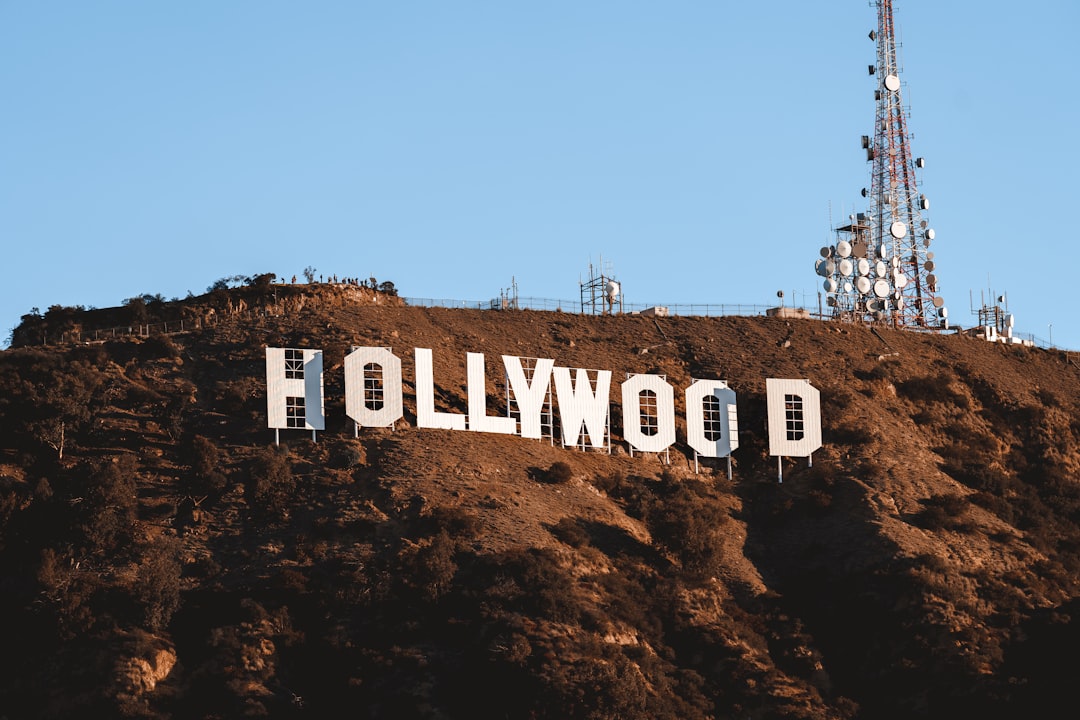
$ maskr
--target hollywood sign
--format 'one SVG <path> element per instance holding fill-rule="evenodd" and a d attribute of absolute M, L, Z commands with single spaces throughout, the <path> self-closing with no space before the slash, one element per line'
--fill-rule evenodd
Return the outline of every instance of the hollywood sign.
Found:
<path fill-rule="evenodd" d="M 505 379 L 509 389 L 506 415 L 489 415 L 487 404 L 485 355 L 467 352 L 467 414 L 436 410 L 432 350 L 414 348 L 416 427 L 503 434 L 538 439 L 554 432 L 554 412 L 557 405 L 562 445 L 610 449 L 610 409 L 611 371 L 556 367 L 553 360 L 501 355 Z M 267 347 L 266 352 L 268 427 L 275 430 L 325 430 L 322 350 Z M 403 380 L 401 360 L 387 347 L 356 347 L 344 359 L 345 411 L 358 427 L 392 427 L 403 415 Z M 766 379 L 770 455 L 807 458 L 821 446 L 819 391 L 803 379 Z M 623 437 L 632 451 L 663 453 L 676 441 L 675 390 L 661 375 L 631 374 L 621 385 Z M 722 380 L 695 379 L 685 390 L 686 442 L 699 457 L 726 458 L 738 447 L 738 418 L 735 392 Z"/>

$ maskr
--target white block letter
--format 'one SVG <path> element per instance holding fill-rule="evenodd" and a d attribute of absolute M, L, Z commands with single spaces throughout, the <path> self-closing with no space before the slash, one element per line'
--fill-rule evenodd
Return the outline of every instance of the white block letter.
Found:
<path fill-rule="evenodd" d="M 469 423 L 469 430 L 473 431 L 503 434 L 516 434 L 516 420 L 511 417 L 488 416 L 486 408 L 486 392 L 485 359 L 483 354 L 469 352 L 467 356 L 467 372 Z"/>
<path fill-rule="evenodd" d="M 391 427 L 403 414 L 402 373 L 400 359 L 387 348 L 377 347 L 360 347 L 349 353 L 344 360 L 346 407 L 346 414 L 361 427 Z"/>
<path fill-rule="evenodd" d="M 633 448 L 643 452 L 662 452 L 675 442 L 674 389 L 662 378 L 656 375 L 636 374 L 622 384 L 623 420 L 623 436 Z M 655 400 L 654 414 L 655 425 L 650 422 L 648 428 L 651 432 L 647 435 L 642 426 L 642 394 L 647 391 L 652 393 Z"/>
<path fill-rule="evenodd" d="M 502 359 L 515 401 L 520 413 L 520 435 L 525 438 L 540 439 L 542 435 L 542 413 L 545 399 L 549 389 L 553 360 L 549 359 L 537 359 L 531 383 L 527 380 L 519 357 L 502 355 Z"/>
<path fill-rule="evenodd" d="M 434 396 L 433 367 L 431 349 L 415 348 L 417 423 L 418 427 L 458 430 L 465 430 L 465 415 L 445 412 L 439 412 L 434 409 Z"/>
<path fill-rule="evenodd" d="M 735 392 L 728 387 L 726 382 L 717 380 L 697 380 L 685 390 L 688 444 L 702 457 L 725 457 L 738 447 L 737 409 Z"/>
<path fill-rule="evenodd" d="M 605 446 L 605 435 L 609 413 L 610 371 L 597 371 L 596 388 L 593 392 L 587 371 L 580 368 L 576 370 L 576 380 L 572 382 L 569 368 L 555 367 L 553 371 L 561 421 L 564 445 L 578 445 L 582 424 L 585 424 L 592 446 L 602 450 Z"/>
<path fill-rule="evenodd" d="M 325 430 L 323 395 L 323 358 L 321 350 L 306 350 L 287 348 L 268 348 L 266 350 L 266 367 L 268 427 L 272 429 L 290 429 Z"/>
<path fill-rule="evenodd" d="M 821 446 L 820 392 L 807 380 L 797 379 L 766 379 L 770 456 L 808 457 Z"/>

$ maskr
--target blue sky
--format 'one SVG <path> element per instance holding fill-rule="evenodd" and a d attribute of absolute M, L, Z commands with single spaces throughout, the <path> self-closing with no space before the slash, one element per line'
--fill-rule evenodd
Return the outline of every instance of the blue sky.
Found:
<path fill-rule="evenodd" d="M 630 303 L 773 303 L 778 289 L 816 306 L 820 280 L 812 265 L 841 219 L 865 206 L 859 192 L 870 180 L 859 137 L 872 130 L 875 9 L 867 2 L 573 1 L 338 1 L 26 2 L 0 1 L 0 248 L 0 343 L 25 312 L 55 304 L 107 307 L 144 292 L 173 298 L 202 293 L 219 277 L 270 272 L 289 277 L 312 265 L 321 273 L 392 280 L 404 296 L 480 300 L 494 297 L 515 278 L 521 296 L 575 299 L 590 262 L 609 264 Z M 920 186 L 929 199 L 940 287 L 954 323 L 971 325 L 970 297 L 1006 293 L 1019 331 L 1080 350 L 1080 317 L 1070 294 L 1080 273 L 1070 229 L 1080 151 L 1070 135 L 1080 113 L 1073 51 L 1080 7 L 1074 0 L 1036 0 L 1023 4 L 896 0 L 905 102 L 911 107 L 912 152 L 927 159 Z"/>

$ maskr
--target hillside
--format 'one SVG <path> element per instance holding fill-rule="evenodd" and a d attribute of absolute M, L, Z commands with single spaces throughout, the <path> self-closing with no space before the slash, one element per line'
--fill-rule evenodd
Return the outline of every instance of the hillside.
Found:
<path fill-rule="evenodd" d="M 618 316 L 413 308 L 374 288 L 304 285 L 238 288 L 142 310 L 145 324 L 187 317 L 184 333 L 31 346 L 58 328 L 35 316 L 13 334 L 17 347 L 0 353 L 0 580 L 4 649 L 0 657 L 0 715 L 13 718 L 96 716 L 148 717 L 595 718 L 1027 718 L 1067 704 L 1070 662 L 1080 590 L 1080 371 L 1064 353 L 991 344 L 955 335 L 926 335 L 805 320 Z M 549 440 L 416 428 L 413 348 L 432 348 L 438 410 L 467 411 L 466 352 L 486 354 L 490 412 L 506 407 L 493 368 L 502 354 L 553 359 L 558 366 L 612 370 L 613 453 L 565 449 Z M 324 350 L 326 432 L 282 431 L 279 448 L 267 427 L 264 349 L 268 346 Z M 353 345 L 390 347 L 403 361 L 405 417 L 394 429 L 354 429 L 344 412 L 343 358 Z M 765 378 L 808 378 L 822 393 L 824 446 L 812 460 L 786 460 L 781 485 L 765 432 Z M 724 379 L 738 394 L 740 439 L 731 480 L 721 462 L 693 471 L 680 392 L 696 378 Z M 678 438 L 668 458 L 625 452 L 616 386 L 628 373 L 663 374 L 675 389 Z M 65 334 L 130 323 L 132 308 L 52 314 Z"/>

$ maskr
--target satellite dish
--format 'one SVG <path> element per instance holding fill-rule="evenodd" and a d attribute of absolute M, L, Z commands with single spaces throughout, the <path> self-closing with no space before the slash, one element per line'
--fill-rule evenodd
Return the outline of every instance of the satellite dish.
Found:
<path fill-rule="evenodd" d="M 898 310 L 902 310 L 904 306 L 905 302 L 903 297 L 898 292 L 896 298 L 896 305 Z"/>
<path fill-rule="evenodd" d="M 840 261 L 839 268 L 841 275 L 848 277 L 852 275 L 854 270 L 854 266 L 852 262 L 849 258 L 845 258 Z"/>
<path fill-rule="evenodd" d="M 829 258 L 832 254 L 833 250 L 831 246 L 825 246 L 820 249 L 820 253 L 822 258 Z"/>
<path fill-rule="evenodd" d="M 888 255 L 888 252 L 887 247 L 883 242 L 880 246 L 878 255 L 881 257 Z"/>
<path fill-rule="evenodd" d="M 933 252 L 927 252 L 926 255 L 927 260 L 932 260 L 935 256 Z"/>
<path fill-rule="evenodd" d="M 868 192 L 867 188 L 862 188 L 861 193 L 862 197 L 866 197 L 868 196 Z"/>
<path fill-rule="evenodd" d="M 837 285 L 836 281 L 832 278 L 827 278 L 823 285 L 824 289 L 829 293 L 834 293 L 837 289 Z"/>
<path fill-rule="evenodd" d="M 934 297 L 932 303 L 934 307 L 939 309 L 943 309 L 944 305 L 944 300 L 940 297 Z"/>
<path fill-rule="evenodd" d="M 874 282 L 873 289 L 876 296 L 880 298 L 886 298 L 890 292 L 890 287 L 888 281 L 883 278 L 879 278 Z"/>
<path fill-rule="evenodd" d="M 820 259 L 815 262 L 815 272 L 823 277 L 827 277 L 829 275 L 826 271 L 826 260 Z"/>
<path fill-rule="evenodd" d="M 931 286 L 936 285 L 936 275 L 935 275 L 931 273 L 926 276 L 927 283 L 931 285 Z"/>
<path fill-rule="evenodd" d="M 852 248 L 850 242 L 842 240 L 837 243 L 836 250 L 837 255 L 842 258 L 848 258 L 851 254 Z"/>
<path fill-rule="evenodd" d="M 833 275 L 836 271 L 836 263 L 833 259 L 829 259 L 825 261 L 825 268 L 826 270 L 825 275 L 828 276 Z"/>
<path fill-rule="evenodd" d="M 894 273 L 894 285 L 899 289 L 903 289 L 908 284 L 909 280 L 907 276 L 900 272 Z"/>
<path fill-rule="evenodd" d="M 846 281 L 843 287 L 844 291 L 846 294 L 850 294 L 853 290 L 853 286 L 851 282 L 850 281 Z"/>
<path fill-rule="evenodd" d="M 935 270 L 935 264 L 932 259 L 927 259 L 924 263 L 924 267 L 928 272 Z"/>
<path fill-rule="evenodd" d="M 1005 319 L 1005 323 L 1006 327 L 1010 328 L 1014 328 L 1014 317 L 1012 314 L 1008 314 Z"/>
<path fill-rule="evenodd" d="M 860 258 L 857 263 L 857 271 L 859 275 L 864 276 L 869 275 L 870 269 L 870 265 L 869 261 L 865 258 Z"/>
<path fill-rule="evenodd" d="M 835 307 L 837 305 L 837 301 L 835 297 L 830 295 L 826 299 L 826 304 L 831 307 Z"/>
<path fill-rule="evenodd" d="M 948 311 L 946 307 L 942 306 L 941 306 L 939 310 L 939 313 L 940 317 L 944 319 L 948 317 Z"/>
<path fill-rule="evenodd" d="M 924 232 L 925 239 L 929 240 L 933 240 L 935 237 L 935 232 L 931 227 Z"/>
<path fill-rule="evenodd" d="M 875 263 L 875 277 L 884 277 L 887 272 L 887 265 L 882 261 L 880 260 Z"/>
<path fill-rule="evenodd" d="M 605 287 L 606 296 L 609 302 L 614 302 L 620 294 L 620 287 L 619 283 L 613 280 L 609 280 Z"/>
<path fill-rule="evenodd" d="M 869 294 L 871 289 L 871 282 L 869 278 L 864 276 L 861 276 L 855 279 L 855 287 L 861 295 L 865 295 Z"/>
<path fill-rule="evenodd" d="M 900 79 L 895 75 L 890 74 L 886 76 L 884 80 L 884 84 L 887 89 L 892 92 L 895 92 L 900 89 Z"/>
<path fill-rule="evenodd" d="M 894 221 L 890 227 L 890 234 L 897 239 L 901 239 L 907 235 L 907 228 L 906 224 L 900 221 Z"/>
<path fill-rule="evenodd" d="M 783 290 L 778 290 L 777 293 L 777 297 L 782 299 L 784 297 L 784 293 Z"/>

